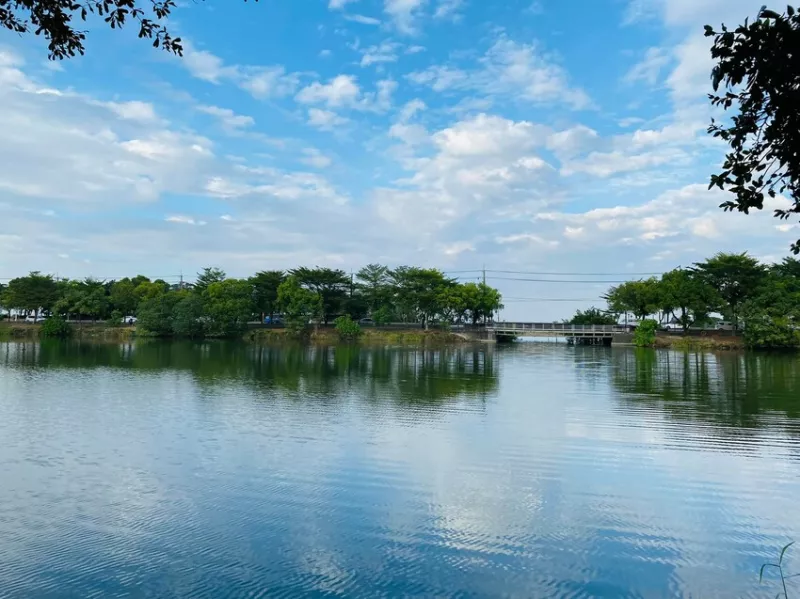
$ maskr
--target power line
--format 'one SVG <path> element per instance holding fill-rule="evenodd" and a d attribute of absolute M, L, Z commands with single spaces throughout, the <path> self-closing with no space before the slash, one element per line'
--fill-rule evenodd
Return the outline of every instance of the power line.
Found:
<path fill-rule="evenodd" d="M 568 280 L 546 279 L 524 278 L 509 277 L 487 276 L 487 279 L 492 280 L 518 281 L 527 282 L 554 283 L 566 283 L 589 284 L 604 284 L 623 283 L 630 282 L 627 280 Z"/>
<path fill-rule="evenodd" d="M 485 269 L 485 273 L 514 274 L 539 275 L 550 276 L 658 276 L 664 273 L 650 272 L 569 272 L 535 271 L 522 271 Z M 483 269 L 476 269 L 474 270 L 462 270 L 442 271 L 448 274 L 482 273 Z"/>

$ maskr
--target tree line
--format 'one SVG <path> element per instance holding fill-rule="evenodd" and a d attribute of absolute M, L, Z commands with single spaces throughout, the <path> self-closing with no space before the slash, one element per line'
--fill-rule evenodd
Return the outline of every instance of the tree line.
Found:
<path fill-rule="evenodd" d="M 502 307 L 500 292 L 484 283 L 461 283 L 436 269 L 403 266 L 393 269 L 383 265 L 369 264 L 351 276 L 339 269 L 301 267 L 287 271 L 277 270 L 261 271 L 248 278 L 229 278 L 222 269 L 209 267 L 199 273 L 195 283 L 171 285 L 163 280 L 152 280 L 142 275 L 113 281 L 56 279 L 52 276 L 36 272 L 13 279 L 6 285 L 0 285 L 0 307 L 33 318 L 121 322 L 127 317 L 136 316 L 138 329 L 153 336 L 173 336 L 194 338 L 206 336 L 230 336 L 241 333 L 248 322 L 269 317 L 273 323 L 279 314 L 287 327 L 297 331 L 306 328 L 311 321 L 327 324 L 342 315 L 358 320 L 369 316 L 378 325 L 394 322 L 430 324 L 459 323 L 480 323 Z"/>
<path fill-rule="evenodd" d="M 608 305 L 607 310 L 592 309 L 576 313 L 571 322 L 575 324 L 615 324 L 624 315 L 631 315 L 640 322 L 654 317 L 661 324 L 676 323 L 685 331 L 694 326 L 705 326 L 715 314 L 732 323 L 734 327 L 743 330 L 746 340 L 751 346 L 768 347 L 800 346 L 800 260 L 788 258 L 777 264 L 766 265 L 745 253 L 721 253 L 687 268 L 677 268 L 657 277 L 626 282 L 610 288 L 604 297 Z"/>

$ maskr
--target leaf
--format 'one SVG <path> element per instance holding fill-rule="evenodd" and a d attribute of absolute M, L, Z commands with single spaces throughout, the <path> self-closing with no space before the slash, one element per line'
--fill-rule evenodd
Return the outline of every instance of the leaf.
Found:
<path fill-rule="evenodd" d="M 789 17 L 790 17 L 794 16 L 795 12 L 795 9 L 790 5 L 788 5 L 787 8 L 787 13 Z"/>
<path fill-rule="evenodd" d="M 776 20 L 781 19 L 781 15 L 774 11 L 764 8 L 760 13 L 759 17 L 763 19 L 774 19 Z"/>
<path fill-rule="evenodd" d="M 781 551 L 779 560 L 779 564 L 782 564 L 782 559 L 783 561 L 784 554 L 788 548 L 794 544 L 794 540 L 783 547 L 782 551 Z"/>

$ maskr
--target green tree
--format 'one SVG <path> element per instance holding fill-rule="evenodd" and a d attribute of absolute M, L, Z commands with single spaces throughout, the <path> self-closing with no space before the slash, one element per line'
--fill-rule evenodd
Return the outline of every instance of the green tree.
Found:
<path fill-rule="evenodd" d="M 183 297 L 174 305 L 171 315 L 171 326 L 172 332 L 176 337 L 193 338 L 202 338 L 205 334 L 204 305 L 202 299 L 196 294 L 185 293 Z"/>
<path fill-rule="evenodd" d="M 360 269 L 356 274 L 356 278 L 358 282 L 358 286 L 365 300 L 369 310 L 369 314 L 374 317 L 374 313 L 382 307 L 390 303 L 392 293 L 390 271 L 387 266 L 376 264 L 370 264 Z"/>
<path fill-rule="evenodd" d="M 335 329 L 340 339 L 350 341 L 356 340 L 362 333 L 361 329 L 358 323 L 352 320 L 352 318 L 348 315 L 344 315 L 336 318 L 334 321 Z"/>
<path fill-rule="evenodd" d="M 70 324 L 58 316 L 53 316 L 46 319 L 42 324 L 40 335 L 43 338 L 55 338 L 64 339 L 69 337 L 73 334 L 73 330 Z"/>
<path fill-rule="evenodd" d="M 568 322 L 569 324 L 580 325 L 613 325 L 617 323 L 617 319 L 612 315 L 593 306 L 585 311 L 577 310 L 575 314 Z"/>
<path fill-rule="evenodd" d="M 638 323 L 634 332 L 634 344 L 638 347 L 650 347 L 654 345 L 659 324 L 655 319 L 643 319 Z"/>
<path fill-rule="evenodd" d="M 278 289 L 286 277 L 284 271 L 262 271 L 255 274 L 249 281 L 253 288 L 253 300 L 255 309 L 260 313 L 262 322 L 266 314 L 272 319 L 277 311 Z"/>
<path fill-rule="evenodd" d="M 319 318 L 323 310 L 322 301 L 318 294 L 301 286 L 296 277 L 290 275 L 280 286 L 278 292 L 278 304 L 284 315 L 286 327 L 296 333 L 304 330 L 312 318 Z"/>
<path fill-rule="evenodd" d="M 138 305 L 138 298 L 136 294 L 136 284 L 128 277 L 112 283 L 109 294 L 109 300 L 112 308 L 121 312 L 123 316 L 132 315 L 136 313 L 136 309 Z"/>
<path fill-rule="evenodd" d="M 231 336 L 242 333 L 254 312 L 252 287 L 247 280 L 237 279 L 226 279 L 209 284 L 203 295 L 205 306 L 205 313 L 209 319 L 209 332 L 214 335 Z"/>
<path fill-rule="evenodd" d="M 58 286 L 51 275 L 44 275 L 37 271 L 35 271 L 24 277 L 20 277 L 10 280 L 5 293 L 7 307 L 28 313 L 32 312 L 37 320 L 41 311 L 49 312 L 57 300 Z"/>
<path fill-rule="evenodd" d="M 685 333 L 694 322 L 703 321 L 710 313 L 718 308 L 720 299 L 713 287 L 706 283 L 696 272 L 686 269 L 675 269 L 662 275 L 660 285 L 662 304 L 669 304 L 672 311 L 678 311 L 677 318 Z"/>
<path fill-rule="evenodd" d="M 660 296 L 659 281 L 654 278 L 643 280 L 629 281 L 611 288 L 604 297 L 608 303 L 609 311 L 616 314 L 624 314 L 631 313 L 639 320 L 643 320 L 658 310 L 662 302 Z"/>
<path fill-rule="evenodd" d="M 170 337 L 173 333 L 173 324 L 172 320 L 174 308 L 184 295 L 178 292 L 169 292 L 160 294 L 145 300 L 140 303 L 137 314 L 137 331 L 144 335 L 159 337 Z"/>
<path fill-rule="evenodd" d="M 76 286 L 76 292 L 73 296 L 72 311 L 82 316 L 86 316 L 95 321 L 105 315 L 108 309 L 108 299 L 105 288 L 102 282 L 89 278 Z"/>
<path fill-rule="evenodd" d="M 60 60 L 84 54 L 86 34 L 82 27 L 76 27 L 74 23 L 92 21 L 104 24 L 115 30 L 121 29 L 132 21 L 139 37 L 152 41 L 152 46 L 182 56 L 183 46 L 180 38 L 171 36 L 165 24 L 177 4 L 176 0 L 90 0 L 83 2 L 75 2 L 71 0 L 0 0 L 0 26 L 19 35 L 33 32 L 37 36 L 41 35 L 48 41 L 49 59 Z"/>
<path fill-rule="evenodd" d="M 695 263 L 693 270 L 699 277 L 703 281 L 714 289 L 723 302 L 723 310 L 729 315 L 735 326 L 738 326 L 739 308 L 747 300 L 758 294 L 760 286 L 764 281 L 766 272 L 764 267 L 755 259 L 745 253 L 737 254 L 718 253 L 713 257 L 701 263 Z"/>
<path fill-rule="evenodd" d="M 789 6 L 785 15 L 763 8 L 752 23 L 746 22 L 732 31 L 722 24 L 720 32 L 707 24 L 704 35 L 714 38 L 711 54 L 716 63 L 711 75 L 715 93 L 710 96 L 711 104 L 728 110 L 733 107 L 736 113 L 729 123 L 719 123 L 713 120 L 708 132 L 727 143 L 730 149 L 719 173 L 712 175 L 709 188 L 715 186 L 733 193 L 736 198 L 720 204 L 724 210 L 737 210 L 747 213 L 752 209 L 763 209 L 765 192 L 771 197 L 788 192 L 792 204 L 788 209 L 775 209 L 775 215 L 783 219 L 800 212 L 800 113 L 797 109 L 800 76 L 800 12 Z M 800 253 L 800 240 L 792 245 L 793 253 Z"/>
<path fill-rule="evenodd" d="M 442 293 L 445 288 L 455 286 L 455 281 L 444 276 L 442 272 L 436 269 L 429 269 L 403 266 L 392 271 L 391 275 L 396 291 L 398 305 L 408 319 L 410 317 L 421 322 L 426 329 L 431 321 L 435 319 L 441 312 L 442 307 L 441 303 Z"/>
<path fill-rule="evenodd" d="M 226 278 L 226 273 L 222 269 L 215 267 L 205 267 L 203 271 L 197 274 L 197 278 L 193 288 L 195 292 L 202 295 L 211 284 L 224 281 Z"/>
<path fill-rule="evenodd" d="M 301 267 L 290 271 L 290 275 L 294 276 L 299 285 L 315 293 L 320 299 L 322 307 L 321 318 L 326 325 L 333 316 L 340 314 L 344 311 L 344 304 L 346 299 L 351 291 L 351 278 L 342 270 L 318 267 L 312 268 Z"/>
<path fill-rule="evenodd" d="M 148 300 L 157 298 L 167 293 L 169 289 L 159 282 L 153 282 L 146 280 L 138 283 L 135 288 L 134 292 L 137 302 L 137 309 L 142 302 Z"/>

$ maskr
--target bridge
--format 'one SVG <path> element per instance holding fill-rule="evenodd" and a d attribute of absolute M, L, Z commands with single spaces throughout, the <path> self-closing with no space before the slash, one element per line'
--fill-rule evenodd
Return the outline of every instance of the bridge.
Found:
<path fill-rule="evenodd" d="M 593 345 L 610 345 L 613 341 L 622 342 L 630 341 L 631 327 L 624 325 L 577 325 L 560 323 L 493 322 L 486 325 L 486 331 L 490 339 L 496 339 L 511 338 L 521 336 L 544 337 L 564 337 L 570 343 Z"/>

